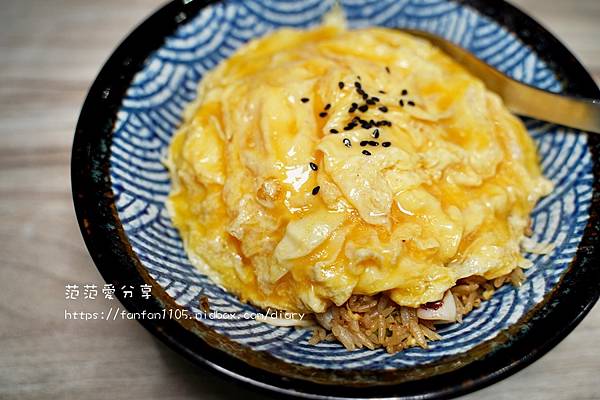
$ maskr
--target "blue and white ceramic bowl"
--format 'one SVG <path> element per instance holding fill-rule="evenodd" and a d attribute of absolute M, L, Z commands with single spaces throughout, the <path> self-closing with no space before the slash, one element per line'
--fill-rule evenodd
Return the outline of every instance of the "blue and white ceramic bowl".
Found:
<path fill-rule="evenodd" d="M 134 31 L 112 55 L 92 87 L 81 114 L 74 143 L 72 169 L 74 199 L 82 231 L 95 262 L 107 281 L 116 285 L 152 284 L 152 299 L 120 299 L 130 311 L 180 310 L 177 318 L 140 321 L 169 344 L 192 359 L 247 382 L 276 391 L 313 397 L 432 397 L 456 395 L 486 385 L 520 369 L 548 351 L 578 323 L 598 298 L 598 269 L 592 265 L 598 260 L 598 140 L 586 134 L 531 119 L 525 122 L 537 144 L 545 175 L 557 185 L 553 193 L 538 204 L 533 214 L 535 240 L 557 244 L 551 255 L 530 255 L 535 266 L 526 271 L 527 281 L 518 289 L 505 286 L 461 323 L 442 328 L 443 341 L 433 342 L 428 350 L 415 348 L 391 355 L 382 350 L 349 352 L 337 343 L 308 344 L 310 331 L 276 327 L 242 317 L 246 311 L 255 311 L 196 270 L 186 257 L 179 235 L 164 209 L 171 182 L 162 161 L 186 103 L 190 102 L 203 75 L 249 40 L 283 26 L 307 27 L 316 25 L 335 2 L 331 0 L 233 0 L 218 2 L 179 0 L 165 6 Z M 599 98 L 598 90 L 585 70 L 559 42 L 527 16 L 502 1 L 478 0 L 341 0 L 351 27 L 374 25 L 423 29 L 454 41 L 512 77 L 547 90 Z M 195 318 L 193 314 L 201 314 L 200 295 L 207 295 L 212 311 L 239 315 L 239 319 Z"/>

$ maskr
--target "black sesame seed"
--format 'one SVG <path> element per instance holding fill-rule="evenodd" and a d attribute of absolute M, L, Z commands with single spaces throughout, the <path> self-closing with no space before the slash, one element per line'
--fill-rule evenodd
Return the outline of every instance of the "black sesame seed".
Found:
<path fill-rule="evenodd" d="M 360 88 L 362 87 L 360 82 L 354 82 L 354 86 L 358 89 L 362 89 Z"/>
<path fill-rule="evenodd" d="M 359 95 L 363 96 L 365 95 L 365 91 L 361 88 L 357 88 L 359 89 L 356 89 L 356 91 Z"/>
<path fill-rule="evenodd" d="M 391 142 L 384 142 L 380 145 L 382 145 L 382 147 L 389 147 L 391 144 Z"/>
<path fill-rule="evenodd" d="M 390 73 L 390 69 L 387 65 L 385 68 L 385 69 L 387 73 Z"/>
<path fill-rule="evenodd" d="M 376 129 L 372 132 L 372 136 L 377 139 L 378 138 L 379 138 L 380 133 L 378 129 Z"/>
<path fill-rule="evenodd" d="M 386 94 L 386 92 L 382 90 L 377 91 L 381 94 Z"/>
<path fill-rule="evenodd" d="M 371 154 L 372 153 L 367 150 L 363 150 L 362 153 L 363 154 L 368 156 L 371 155 Z"/>
<path fill-rule="evenodd" d="M 401 95 L 402 95 L 404 96 L 408 94 L 408 91 L 405 89 L 403 89 L 401 93 Z"/>
<path fill-rule="evenodd" d="M 351 122 L 347 124 L 344 128 L 344 130 L 348 131 L 349 130 L 350 130 L 357 126 L 356 122 Z"/>
<path fill-rule="evenodd" d="M 317 195 L 320 189 L 320 186 L 315 186 L 312 190 L 312 195 Z"/>
<path fill-rule="evenodd" d="M 366 112 L 368 109 L 368 105 L 364 104 L 365 105 L 360 105 L 362 106 L 358 107 L 358 110 L 362 112 Z"/>
<path fill-rule="evenodd" d="M 327 116 L 327 112 L 322 112 L 320 113 L 319 114 L 320 117 L 325 117 Z"/>
<path fill-rule="evenodd" d="M 378 142 L 374 141 L 368 141 L 368 144 L 371 146 L 378 146 L 379 144 Z"/>
<path fill-rule="evenodd" d="M 361 80 L 361 76 L 359 75 L 357 75 L 357 79 L 360 80 Z"/>
<path fill-rule="evenodd" d="M 384 112 L 388 112 L 388 108 L 386 106 L 383 106 L 379 107 L 379 109 L 380 111 L 386 113 Z"/>
<path fill-rule="evenodd" d="M 404 101 L 401 99 L 400 98 L 399 105 L 403 107 L 404 107 Z"/>
<path fill-rule="evenodd" d="M 316 165 L 314 162 L 310 162 L 309 164 L 311 169 L 314 171 L 317 171 L 318 169 L 317 163 Z"/>
<path fill-rule="evenodd" d="M 346 138 L 342 140 L 344 141 L 343 142 L 346 147 L 351 147 L 351 143 L 349 139 L 347 138 Z"/>
<path fill-rule="evenodd" d="M 374 96 L 375 97 L 370 98 L 375 102 L 379 102 L 381 100 L 379 98 Z"/>
<path fill-rule="evenodd" d="M 414 101 L 411 100 L 406 103 L 410 106 L 415 106 L 415 105 Z"/>
<path fill-rule="evenodd" d="M 371 124 L 367 121 L 361 121 L 361 127 L 364 129 L 369 129 L 371 128 Z"/>
<path fill-rule="evenodd" d="M 363 147 L 365 147 L 368 143 L 368 141 L 366 140 L 364 140 L 360 142 L 360 146 Z"/>
<path fill-rule="evenodd" d="M 365 92 L 362 96 L 362 97 L 364 100 L 368 99 L 369 95 L 366 93 Z"/>
<path fill-rule="evenodd" d="M 344 87 L 344 82 L 341 82 L 341 80 L 338 84 L 339 89 L 343 89 Z"/>
<path fill-rule="evenodd" d="M 325 105 L 324 110 L 329 110 L 331 107 L 331 103 L 330 105 L 329 103 Z"/>
<path fill-rule="evenodd" d="M 336 129 L 332 129 L 334 128 L 330 129 L 330 133 L 332 134 L 336 134 L 340 132 Z"/>
<path fill-rule="evenodd" d="M 302 99 L 301 97 L 301 101 L 304 103 L 306 103 L 310 100 L 308 98 L 304 97 Z"/>
<path fill-rule="evenodd" d="M 375 105 L 376 103 L 372 98 L 371 99 L 367 99 L 366 102 L 369 105 Z"/>

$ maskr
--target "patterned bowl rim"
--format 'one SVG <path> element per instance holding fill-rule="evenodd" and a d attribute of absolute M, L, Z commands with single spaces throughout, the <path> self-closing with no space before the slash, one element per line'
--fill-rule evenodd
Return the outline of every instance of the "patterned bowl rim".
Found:
<path fill-rule="evenodd" d="M 600 208 L 600 136 L 590 135 L 588 141 L 593 161 L 593 194 L 588 222 L 576 255 L 556 287 L 517 323 L 494 338 L 465 353 L 422 366 L 412 380 L 398 379 L 397 371 L 371 371 L 373 385 L 357 384 L 365 381 L 365 371 L 337 371 L 290 365 L 267 354 L 250 351 L 214 333 L 198 332 L 199 324 L 170 320 L 140 320 L 142 325 L 176 351 L 198 364 L 219 372 L 221 376 L 240 381 L 265 390 L 309 398 L 385 398 L 424 399 L 453 397 L 473 391 L 498 381 L 522 369 L 545 354 L 571 332 L 595 304 L 600 293 L 600 217 L 597 212 Z M 129 312 L 161 312 L 167 305 L 171 308 L 179 307 L 149 276 L 131 247 L 118 217 L 111 185 L 109 170 L 113 127 L 125 93 L 136 73 L 141 70 L 147 57 L 164 43 L 165 38 L 215 0 L 176 0 L 167 4 L 144 21 L 120 44 L 103 67 L 90 89 L 81 111 L 74 138 L 71 165 L 72 193 L 78 222 L 88 250 L 105 281 L 116 286 L 152 283 L 154 296 L 150 300 L 118 297 Z M 600 91 L 587 71 L 563 44 L 528 15 L 502 0 L 452 0 L 462 5 L 471 7 L 506 28 L 537 53 L 557 75 L 567 94 L 600 98 Z"/>

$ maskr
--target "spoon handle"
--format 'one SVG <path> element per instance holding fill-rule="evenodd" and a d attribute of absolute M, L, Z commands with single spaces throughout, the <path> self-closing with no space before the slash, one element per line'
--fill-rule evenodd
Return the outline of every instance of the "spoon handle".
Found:
<path fill-rule="evenodd" d="M 600 133 L 600 100 L 581 98 L 558 94 L 539 89 L 512 79 L 473 55 L 473 54 L 449 41 L 438 36 L 424 31 L 409 29 L 401 29 L 414 35 L 422 37 L 428 40 L 452 57 L 456 61 L 484 82 L 489 89 L 501 96 L 504 102 L 511 111 L 517 114 L 542 120 L 594 133 Z"/>
<path fill-rule="evenodd" d="M 504 86 L 499 93 L 510 110 L 514 113 L 594 133 L 600 133 L 600 100 L 580 98 L 557 94 L 532 87 L 510 79 Z"/>

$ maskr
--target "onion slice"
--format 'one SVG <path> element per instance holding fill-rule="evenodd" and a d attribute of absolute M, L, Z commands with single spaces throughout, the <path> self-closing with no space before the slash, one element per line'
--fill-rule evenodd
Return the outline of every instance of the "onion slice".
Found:
<path fill-rule="evenodd" d="M 431 308 L 421 307 L 417 309 L 417 315 L 420 319 L 436 321 L 441 322 L 452 322 L 456 321 L 457 315 L 456 306 L 453 295 L 448 290 L 441 301 L 441 305 L 435 308 Z"/>

